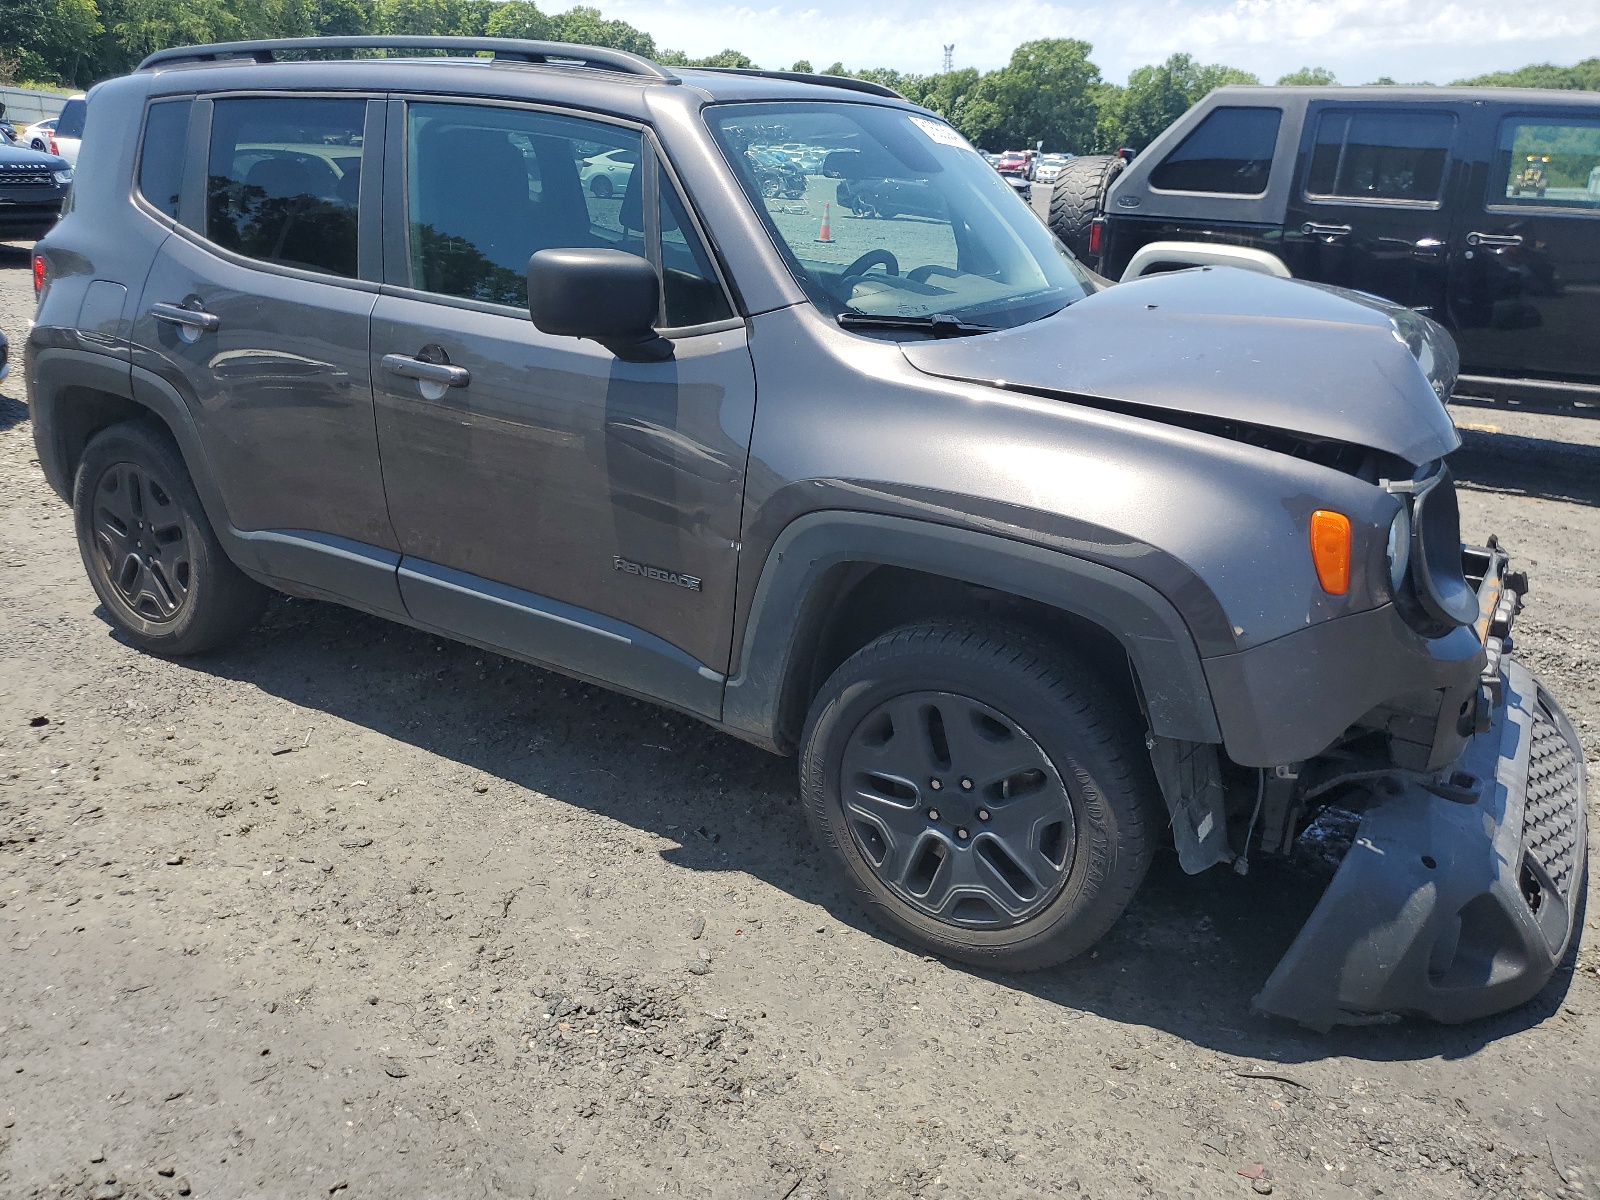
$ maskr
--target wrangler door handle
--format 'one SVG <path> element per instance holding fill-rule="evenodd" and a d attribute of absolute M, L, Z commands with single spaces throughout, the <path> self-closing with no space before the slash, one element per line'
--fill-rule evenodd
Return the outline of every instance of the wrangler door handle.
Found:
<path fill-rule="evenodd" d="M 386 354 L 381 361 L 383 367 L 392 374 L 425 382 L 448 387 L 463 388 L 471 383 L 471 373 L 464 367 L 447 363 L 437 363 L 401 354 Z"/>
<path fill-rule="evenodd" d="M 156 320 L 179 326 L 183 331 L 197 335 L 201 333 L 215 333 L 220 327 L 220 319 L 211 313 L 178 305 L 165 303 L 154 303 L 149 310 L 149 314 Z"/>
<path fill-rule="evenodd" d="M 1302 232 L 1308 235 L 1333 237 L 1350 235 L 1353 228 L 1349 225 L 1341 225 L 1325 224 L 1314 222 L 1305 222 L 1302 227 Z"/>
<path fill-rule="evenodd" d="M 1472 231 L 1467 234 L 1465 240 L 1469 246 L 1479 246 L 1501 248 L 1517 247 L 1522 245 L 1524 240 L 1522 236 L 1513 234 L 1509 235 L 1493 234 Z"/>

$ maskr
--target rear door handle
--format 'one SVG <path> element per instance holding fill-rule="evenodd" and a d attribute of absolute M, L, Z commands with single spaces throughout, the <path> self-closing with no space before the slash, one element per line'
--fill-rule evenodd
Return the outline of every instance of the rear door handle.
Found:
<path fill-rule="evenodd" d="M 467 387 L 471 381 L 471 373 L 464 367 L 447 363 L 437 363 L 401 354 L 387 354 L 381 360 L 383 367 L 392 374 L 442 386 L 460 388 Z"/>
<path fill-rule="evenodd" d="M 1509 235 L 1482 233 L 1475 230 L 1467 234 L 1465 240 L 1469 246 L 1500 247 L 1508 248 L 1521 246 L 1524 240 L 1522 236 L 1513 234 Z"/>
<path fill-rule="evenodd" d="M 1352 231 L 1352 227 L 1348 225 L 1338 225 L 1307 222 L 1302 225 L 1302 232 L 1307 235 L 1332 237 L 1349 235 Z"/>
<path fill-rule="evenodd" d="M 184 331 L 197 336 L 201 333 L 215 333 L 220 327 L 220 319 L 211 313 L 174 304 L 162 303 L 154 303 L 148 311 L 152 317 L 159 321 L 179 326 Z"/>

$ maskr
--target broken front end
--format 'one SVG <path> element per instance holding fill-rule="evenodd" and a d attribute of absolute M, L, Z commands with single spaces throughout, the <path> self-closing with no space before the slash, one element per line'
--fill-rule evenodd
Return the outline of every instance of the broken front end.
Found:
<path fill-rule="evenodd" d="M 1241 874 L 1264 855 L 1284 855 L 1319 838 L 1343 851 L 1342 861 L 1314 911 L 1255 999 L 1255 1008 L 1319 1030 L 1415 1015 L 1453 1024 L 1505 1010 L 1529 1000 L 1543 988 L 1576 936 L 1587 861 L 1586 790 L 1581 745 L 1561 707 L 1513 655 L 1512 628 L 1529 583 L 1493 538 L 1488 546 L 1459 548 L 1460 567 L 1438 555 L 1412 578 L 1437 593 L 1408 614 L 1401 605 L 1291 636 L 1208 670 L 1219 705 L 1249 703 L 1256 723 L 1294 719 L 1298 690 L 1315 681 L 1353 679 L 1385 696 L 1349 725 L 1330 747 L 1303 761 L 1246 770 L 1206 747 L 1151 738 L 1152 758 L 1169 801 L 1180 859 L 1190 872 L 1227 861 Z"/>

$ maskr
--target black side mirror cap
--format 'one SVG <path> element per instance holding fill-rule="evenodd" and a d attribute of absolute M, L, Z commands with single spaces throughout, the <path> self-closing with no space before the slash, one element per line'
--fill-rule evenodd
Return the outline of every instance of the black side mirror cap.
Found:
<path fill-rule="evenodd" d="M 531 255 L 526 272 L 530 315 L 535 326 L 547 334 L 593 339 L 621 359 L 630 362 L 661 362 L 673 357 L 673 344 L 655 331 L 654 325 L 660 307 L 661 281 L 655 269 L 643 258 L 620 250 L 578 247 L 542 250 Z"/>

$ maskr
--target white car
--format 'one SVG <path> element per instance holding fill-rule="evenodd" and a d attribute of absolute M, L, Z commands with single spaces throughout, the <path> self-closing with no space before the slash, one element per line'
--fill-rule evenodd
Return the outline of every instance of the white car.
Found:
<path fill-rule="evenodd" d="M 1045 183 L 1052 183 L 1059 177 L 1060 173 L 1072 156 L 1066 155 L 1051 154 L 1041 157 L 1035 167 L 1034 179 L 1038 182 Z"/>
<path fill-rule="evenodd" d="M 583 186 L 595 196 L 604 199 L 625 191 L 634 169 L 638 162 L 638 152 L 628 149 L 615 149 L 595 156 L 584 161 L 580 170 L 580 180 Z"/>
<path fill-rule="evenodd" d="M 51 143 L 58 118 L 52 117 L 33 124 L 23 129 L 19 138 L 20 144 L 32 149 L 45 152 L 51 152 Z"/>
<path fill-rule="evenodd" d="M 59 156 L 75 167 L 78 159 L 87 108 L 85 95 L 79 93 L 69 98 L 58 116 L 31 126 L 25 131 L 24 136 L 30 148 L 39 149 Z"/>

